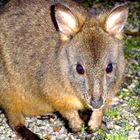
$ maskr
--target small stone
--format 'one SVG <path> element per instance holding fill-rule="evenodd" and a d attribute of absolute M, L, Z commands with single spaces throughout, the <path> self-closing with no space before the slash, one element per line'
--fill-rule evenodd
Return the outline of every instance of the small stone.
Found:
<path fill-rule="evenodd" d="M 114 129 L 116 130 L 120 130 L 122 128 L 120 126 L 116 125 L 114 125 Z"/>
<path fill-rule="evenodd" d="M 43 137 L 46 138 L 44 139 L 51 140 L 52 136 L 50 134 L 47 134 Z"/>
<path fill-rule="evenodd" d="M 55 132 L 59 132 L 61 129 L 61 127 L 57 126 L 53 126 L 54 133 Z"/>
<path fill-rule="evenodd" d="M 140 70 L 136 72 L 136 76 L 139 77 L 140 77 Z"/>
<path fill-rule="evenodd" d="M 140 133 L 140 125 L 136 127 L 135 130 L 135 131 L 139 131 Z"/>
<path fill-rule="evenodd" d="M 128 136 L 129 134 L 128 139 L 132 139 L 131 140 L 133 139 L 138 140 L 140 139 L 140 133 L 137 131 L 129 131 L 129 132 Z"/>

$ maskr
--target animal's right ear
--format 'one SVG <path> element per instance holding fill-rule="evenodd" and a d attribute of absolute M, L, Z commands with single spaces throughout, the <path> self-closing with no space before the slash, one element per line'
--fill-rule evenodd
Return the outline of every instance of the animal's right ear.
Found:
<path fill-rule="evenodd" d="M 105 26 L 107 32 L 115 36 L 117 36 L 122 30 L 125 24 L 128 17 L 128 6 L 127 4 L 123 4 L 121 5 L 120 5 L 111 10 L 111 11 L 108 15 L 106 19 Z"/>
<path fill-rule="evenodd" d="M 82 17 L 79 16 L 80 14 L 75 13 L 67 7 L 63 5 L 58 3 L 59 4 L 54 5 L 54 16 L 56 21 L 57 27 L 58 25 L 58 30 L 59 30 L 61 34 L 61 38 L 62 40 L 66 40 L 70 38 L 68 37 L 74 36 L 80 29 L 82 25 L 81 23 L 83 23 L 80 21 L 83 21 Z"/>

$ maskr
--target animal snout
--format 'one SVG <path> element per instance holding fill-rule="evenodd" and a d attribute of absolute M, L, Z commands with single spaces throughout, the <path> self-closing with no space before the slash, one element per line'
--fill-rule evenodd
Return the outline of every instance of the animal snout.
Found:
<path fill-rule="evenodd" d="M 99 109 L 103 104 L 103 99 L 101 97 L 98 99 L 92 97 L 90 102 L 91 106 L 95 109 Z"/>

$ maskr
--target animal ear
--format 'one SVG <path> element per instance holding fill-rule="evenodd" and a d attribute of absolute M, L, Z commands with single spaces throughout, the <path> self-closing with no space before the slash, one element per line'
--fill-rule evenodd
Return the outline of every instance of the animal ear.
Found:
<path fill-rule="evenodd" d="M 124 5 L 120 5 L 111 10 L 111 11 L 106 18 L 105 25 L 105 30 L 109 33 L 115 36 L 117 36 L 122 30 L 124 26 L 128 16 L 128 9 L 127 4 L 122 4 Z"/>
<path fill-rule="evenodd" d="M 80 23 L 79 20 L 80 20 L 76 14 L 77 13 L 73 13 L 70 9 L 65 6 L 61 4 L 56 4 L 55 7 L 55 17 L 57 25 L 59 30 L 63 35 L 64 36 L 68 37 L 71 36 L 72 36 L 80 30 L 81 26 L 79 23 Z"/>

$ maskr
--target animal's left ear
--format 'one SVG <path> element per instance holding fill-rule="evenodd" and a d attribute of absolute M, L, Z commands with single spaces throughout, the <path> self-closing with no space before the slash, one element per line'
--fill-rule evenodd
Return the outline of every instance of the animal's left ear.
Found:
<path fill-rule="evenodd" d="M 128 8 L 127 4 L 122 4 L 124 5 L 120 5 L 112 9 L 107 16 L 105 22 L 105 29 L 108 33 L 114 35 L 112 36 L 117 36 L 122 30 L 127 20 L 128 16 Z"/>

